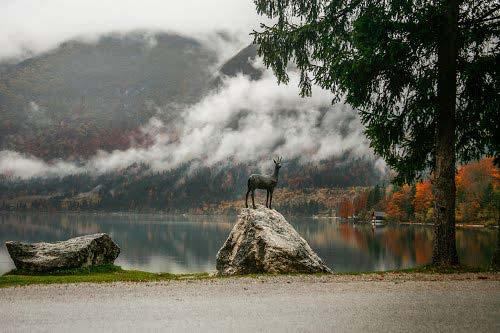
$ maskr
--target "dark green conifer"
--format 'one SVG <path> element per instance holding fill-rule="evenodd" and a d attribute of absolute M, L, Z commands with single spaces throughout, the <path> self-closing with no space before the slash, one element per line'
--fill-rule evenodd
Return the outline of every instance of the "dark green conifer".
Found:
<path fill-rule="evenodd" d="M 260 46 L 258 52 L 267 67 L 271 67 L 280 83 L 288 83 L 287 69 L 292 62 L 300 73 L 300 89 L 303 96 L 310 95 L 313 84 L 332 91 L 335 101 L 344 101 L 359 111 L 372 147 L 397 172 L 396 183 L 411 182 L 429 170 L 433 172 L 433 190 L 435 198 L 435 237 L 432 262 L 442 265 L 453 265 L 458 263 L 455 241 L 455 173 L 457 160 L 465 162 L 487 155 L 499 157 L 500 147 L 500 93 L 499 89 L 500 79 L 500 2 L 496 0 L 423 0 L 255 0 L 258 13 L 271 19 L 271 24 L 262 24 L 260 31 L 254 31 L 254 42 Z"/>

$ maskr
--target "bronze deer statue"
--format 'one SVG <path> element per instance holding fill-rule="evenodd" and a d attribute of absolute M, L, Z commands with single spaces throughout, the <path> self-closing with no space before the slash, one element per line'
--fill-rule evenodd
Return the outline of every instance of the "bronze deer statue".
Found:
<path fill-rule="evenodd" d="M 248 196 L 251 191 L 252 205 L 254 209 L 256 208 L 254 200 L 255 189 L 263 189 L 267 191 L 266 196 L 266 207 L 271 209 L 273 192 L 277 184 L 278 180 L 278 176 L 281 165 L 282 158 L 273 159 L 274 165 L 275 163 L 274 173 L 271 175 L 251 174 L 248 180 L 246 196 L 245 203 L 246 208 L 248 208 Z"/>

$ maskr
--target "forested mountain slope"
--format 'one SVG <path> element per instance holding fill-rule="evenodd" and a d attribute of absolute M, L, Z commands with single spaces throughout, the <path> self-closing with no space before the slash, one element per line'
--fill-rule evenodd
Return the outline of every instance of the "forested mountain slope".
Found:
<path fill-rule="evenodd" d="M 167 34 L 136 33 L 127 35 L 101 37 L 95 44 L 69 40 L 53 51 L 15 64 L 1 66 L 0 78 L 0 149 L 8 149 L 30 154 L 46 159 L 90 156 L 100 149 L 108 150 L 123 149 L 129 146 L 138 126 L 146 122 L 160 110 L 168 120 L 168 114 L 177 112 L 179 105 L 196 103 L 207 92 L 216 58 L 214 52 L 193 39 Z"/>

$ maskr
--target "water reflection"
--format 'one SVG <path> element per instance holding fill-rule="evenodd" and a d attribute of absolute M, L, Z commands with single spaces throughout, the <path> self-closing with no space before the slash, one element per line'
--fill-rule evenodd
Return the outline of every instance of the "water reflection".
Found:
<path fill-rule="evenodd" d="M 190 217 L 155 214 L 20 214 L 0 214 L 0 243 L 4 244 L 5 240 L 42 241 L 52 242 L 90 233 L 107 232 L 123 250 L 116 263 L 123 267 L 156 272 L 190 272 L 211 271 L 215 269 L 215 256 L 233 226 L 234 218 L 213 216 L 205 217 Z M 370 225 L 340 223 L 324 220 L 290 218 L 290 222 L 327 264 L 336 271 L 357 271 L 386 270 L 411 267 L 429 262 L 431 258 L 433 229 L 425 226 L 389 226 L 373 230 Z M 495 232 L 490 230 L 457 229 L 457 245 L 461 261 L 472 266 L 483 266 L 489 263 L 495 246 L 496 236 Z M 0 274 L 13 268 L 13 264 L 3 244 L 0 248 Z"/>

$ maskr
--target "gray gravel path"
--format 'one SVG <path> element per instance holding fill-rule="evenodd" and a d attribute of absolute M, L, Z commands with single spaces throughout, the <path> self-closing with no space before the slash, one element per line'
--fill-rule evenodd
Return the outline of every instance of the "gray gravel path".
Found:
<path fill-rule="evenodd" d="M 265 277 L 261 278 L 238 278 L 195 281 L 179 281 L 147 283 L 83 284 L 34 286 L 0 289 L 0 332 L 29 331 L 65 332 L 96 331 L 176 331 L 218 331 L 253 332 L 259 331 L 306 332 L 340 332 L 345 331 L 406 332 L 500 332 L 500 282 L 496 279 L 445 280 L 437 281 L 397 279 L 393 280 L 369 281 L 365 278 L 293 277 Z"/>

